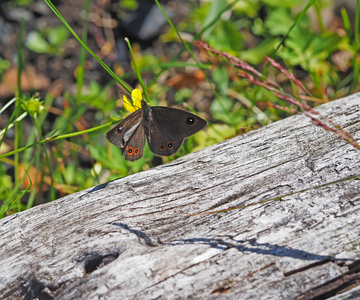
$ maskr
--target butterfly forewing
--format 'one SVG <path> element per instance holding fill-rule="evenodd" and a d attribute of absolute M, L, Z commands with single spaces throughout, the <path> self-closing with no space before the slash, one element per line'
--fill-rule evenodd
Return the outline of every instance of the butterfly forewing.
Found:
<path fill-rule="evenodd" d="M 167 135 L 174 136 L 183 139 L 190 136 L 194 134 L 203 128 L 207 123 L 205 120 L 189 112 L 173 108 L 161 107 L 153 107 L 152 109 L 153 119 L 157 121 L 160 126 Z"/>
<path fill-rule="evenodd" d="M 124 119 L 106 134 L 107 139 L 113 144 L 119 147 L 122 151 L 124 158 L 127 160 L 133 161 L 138 159 L 142 157 L 145 140 L 144 130 L 142 122 L 142 110 L 137 110 Z"/>
<path fill-rule="evenodd" d="M 125 144 L 125 145 L 122 149 L 121 147 L 122 153 L 123 155 L 126 160 L 133 161 L 140 159 L 143 155 L 143 152 L 145 144 L 145 136 L 144 127 L 140 122 L 140 125 L 135 129 L 134 133 L 131 137 Z"/>

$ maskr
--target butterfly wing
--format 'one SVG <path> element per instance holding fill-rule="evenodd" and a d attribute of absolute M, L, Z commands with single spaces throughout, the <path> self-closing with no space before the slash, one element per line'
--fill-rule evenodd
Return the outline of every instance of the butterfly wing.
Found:
<path fill-rule="evenodd" d="M 136 129 L 134 133 L 128 142 L 126 143 L 124 148 L 121 148 L 124 158 L 129 161 L 135 161 L 139 159 L 143 156 L 143 152 L 145 144 L 145 137 L 144 128 L 142 124 L 140 122 L 140 124 Z"/>
<path fill-rule="evenodd" d="M 181 146 L 184 139 L 192 135 L 203 128 L 207 123 L 205 120 L 189 112 L 177 109 L 165 107 L 151 107 L 152 116 L 152 120 L 147 138 L 151 151 L 157 155 L 162 156 L 169 156 L 175 154 Z"/>
<path fill-rule="evenodd" d="M 107 139 L 113 144 L 117 146 L 121 149 L 123 155 L 126 160 L 133 161 L 140 159 L 142 156 L 145 143 L 145 138 L 144 127 L 142 123 L 142 110 L 137 110 L 124 119 L 106 134 Z"/>

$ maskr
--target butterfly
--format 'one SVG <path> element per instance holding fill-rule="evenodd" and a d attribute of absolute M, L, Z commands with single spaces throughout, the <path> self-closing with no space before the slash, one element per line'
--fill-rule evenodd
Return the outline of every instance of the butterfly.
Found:
<path fill-rule="evenodd" d="M 152 107 L 144 100 L 140 100 L 141 108 L 136 110 L 124 119 L 113 128 L 107 132 L 106 137 L 110 142 L 120 148 L 125 159 L 129 161 L 136 161 L 142 157 L 146 139 L 149 145 L 150 150 L 157 156 L 170 156 L 176 153 L 181 146 L 185 138 L 194 134 L 203 128 L 207 123 L 205 120 L 189 112 L 182 110 L 173 108 L 158 106 Z M 136 99 L 142 99 L 140 90 L 135 89 L 131 95 L 137 95 Z M 124 106 L 129 105 L 125 101 L 126 97 L 124 95 Z"/>

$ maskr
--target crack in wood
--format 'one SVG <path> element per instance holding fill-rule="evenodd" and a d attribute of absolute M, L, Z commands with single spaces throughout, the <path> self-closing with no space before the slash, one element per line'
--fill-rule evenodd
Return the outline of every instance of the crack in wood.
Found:
<path fill-rule="evenodd" d="M 20 291 L 20 296 L 19 298 L 26 300 L 40 299 L 43 300 L 51 300 L 55 298 L 55 294 L 58 289 L 61 288 L 62 284 L 58 285 L 51 282 L 46 282 L 40 281 L 35 275 L 31 275 L 29 279 L 22 282 L 18 287 L 17 291 Z"/>
<path fill-rule="evenodd" d="M 232 286 L 224 285 L 226 286 L 223 286 L 212 291 L 210 294 L 225 294 L 231 290 Z"/>
<path fill-rule="evenodd" d="M 188 270 L 196 266 L 200 265 L 217 256 L 219 255 L 217 254 L 216 254 L 212 256 L 203 261 L 200 261 L 196 263 L 188 265 L 188 266 L 178 271 L 173 274 L 162 279 L 148 286 L 137 293 L 138 295 L 149 289 L 154 287 L 172 278 L 174 278 L 178 275 L 183 273 Z"/>
<path fill-rule="evenodd" d="M 120 254 L 126 250 L 127 249 L 121 248 L 110 248 L 112 249 L 108 249 L 101 251 L 93 251 L 84 253 L 82 256 L 75 259 L 76 262 L 83 264 L 83 271 L 86 275 L 91 273 L 99 269 L 112 262 L 119 257 Z"/>
<path fill-rule="evenodd" d="M 351 265 L 349 267 L 349 271 L 345 273 L 340 276 L 329 281 L 324 284 L 312 289 L 301 295 L 300 295 L 294 299 L 298 300 L 317 300 L 326 299 L 333 296 L 341 294 L 354 288 L 355 287 L 360 285 L 360 261 L 356 261 Z"/>
<path fill-rule="evenodd" d="M 315 267 L 329 263 L 331 261 L 333 261 L 329 258 L 326 259 L 322 260 L 321 260 L 311 264 L 307 265 L 303 267 L 286 272 L 283 273 L 285 277 L 286 276 L 290 276 L 297 273 L 303 272 L 307 270 L 311 269 Z"/>
<path fill-rule="evenodd" d="M 283 198 L 306 192 L 312 190 L 320 189 L 331 185 L 340 183 L 345 182 L 351 180 L 356 180 L 360 178 L 360 174 L 356 174 L 351 176 L 334 181 L 319 185 L 318 185 L 304 189 L 290 193 L 279 196 L 269 199 L 254 203 L 251 203 L 247 205 L 232 207 L 226 209 L 215 211 L 208 211 L 209 209 L 206 210 L 200 213 L 192 214 L 189 216 L 202 215 L 220 213 L 224 212 L 228 212 L 232 210 L 243 209 L 244 209 L 251 206 L 263 204 L 270 202 L 275 201 L 283 200 Z"/>

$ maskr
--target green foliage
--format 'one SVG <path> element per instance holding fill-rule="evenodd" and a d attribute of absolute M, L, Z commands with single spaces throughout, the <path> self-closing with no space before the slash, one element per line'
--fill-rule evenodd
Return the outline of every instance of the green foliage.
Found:
<path fill-rule="evenodd" d="M 38 97 L 32 96 L 27 100 L 23 102 L 22 101 L 22 106 L 23 110 L 27 111 L 28 114 L 34 118 L 37 118 L 39 114 L 41 114 L 44 110 L 43 102 L 41 101 L 40 100 Z"/>
<path fill-rule="evenodd" d="M 262 62 L 265 56 L 271 55 L 276 47 L 280 42 L 280 38 L 275 38 L 271 37 L 264 40 L 254 47 L 240 52 L 239 56 L 244 60 L 252 64 L 258 64 Z"/>
<path fill-rule="evenodd" d="M 234 137 L 236 135 L 236 131 L 233 127 L 226 124 L 214 124 L 210 126 L 206 132 L 205 131 L 201 131 L 195 135 L 194 136 L 194 143 L 198 145 L 198 149 L 200 149 L 206 146 L 214 144 L 222 141 L 228 138 Z"/>
<path fill-rule="evenodd" d="M 35 31 L 30 32 L 26 40 L 26 44 L 27 48 L 37 53 L 44 53 L 56 55 L 61 55 L 63 51 L 62 45 L 67 41 L 69 34 L 68 30 L 63 26 L 52 27 L 45 28 L 39 32 Z"/>
<path fill-rule="evenodd" d="M 129 10 L 136 10 L 139 6 L 139 4 L 137 0 L 120 0 L 119 3 L 119 4 L 122 9 Z"/>
<path fill-rule="evenodd" d="M 113 83 L 111 83 L 105 87 L 101 87 L 98 83 L 94 81 L 90 81 L 87 88 L 87 91 L 80 95 L 80 97 L 76 100 L 77 104 L 85 103 L 94 107 L 104 112 L 113 111 L 116 103 L 116 99 L 112 99 L 109 97 L 110 89 L 113 85 Z"/>
<path fill-rule="evenodd" d="M 153 72 L 157 72 L 160 71 L 160 68 L 156 67 L 160 65 L 162 61 L 161 57 L 158 57 L 152 54 L 148 53 L 141 55 L 139 53 L 135 56 L 137 64 L 140 71 L 149 70 L 149 69 L 153 71 Z"/>
<path fill-rule="evenodd" d="M 0 199 L 5 200 L 3 199 L 8 199 L 14 186 L 13 180 L 12 180 L 11 176 L 7 175 L 5 168 L 5 166 L 0 164 Z"/>
<path fill-rule="evenodd" d="M 9 4 L 10 7 L 21 6 L 26 6 L 32 3 L 34 1 L 32 0 L 11 0 Z"/>
<path fill-rule="evenodd" d="M 220 99 L 215 99 L 212 101 L 210 109 L 212 114 L 214 118 L 218 120 L 227 122 L 228 123 L 230 121 L 227 112 L 232 110 L 234 103 L 232 99 L 226 98 L 218 98 Z"/>
<path fill-rule="evenodd" d="M 320 76 L 322 81 L 328 84 L 332 84 L 336 83 L 338 78 L 336 70 L 332 69 L 330 63 L 331 56 L 335 51 L 339 51 L 342 40 L 336 33 L 332 33 L 321 35 L 316 35 L 309 32 L 306 34 L 301 34 L 300 29 L 298 32 L 299 35 L 294 39 L 292 34 L 286 42 L 286 48 L 277 54 L 290 66 L 295 66 L 299 65 L 313 75 Z"/>
<path fill-rule="evenodd" d="M 176 90 L 175 97 L 175 102 L 179 104 L 182 103 L 192 96 L 193 92 L 190 88 L 184 88 L 177 91 Z"/>
<path fill-rule="evenodd" d="M 215 47 L 220 50 L 226 51 L 230 53 L 237 53 L 243 49 L 243 45 L 244 41 L 242 36 L 238 29 L 232 22 L 220 20 L 215 27 L 208 39 L 209 43 Z"/>
<path fill-rule="evenodd" d="M 298 7 L 302 5 L 303 5 L 304 1 L 300 0 L 262 0 L 261 2 L 266 5 L 268 5 L 271 7 L 276 7 L 282 8 L 280 7 L 289 8 Z"/>
<path fill-rule="evenodd" d="M 11 62 L 5 59 L 0 58 L 0 79 L 4 73 L 11 67 Z"/>

